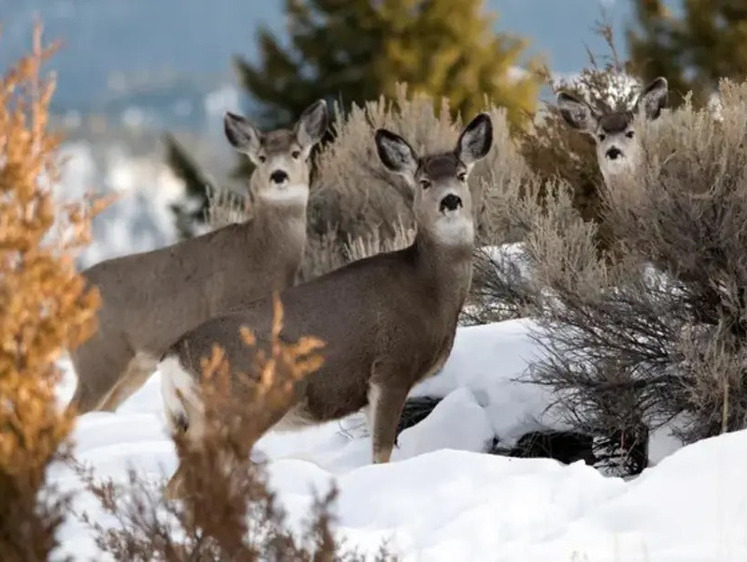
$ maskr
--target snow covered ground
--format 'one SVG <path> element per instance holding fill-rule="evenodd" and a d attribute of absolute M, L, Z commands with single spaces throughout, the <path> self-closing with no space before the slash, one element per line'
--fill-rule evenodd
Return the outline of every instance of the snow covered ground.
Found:
<path fill-rule="evenodd" d="M 717 437 L 678 450 L 671 439 L 655 435 L 652 445 L 660 462 L 632 481 L 604 477 L 581 463 L 566 466 L 548 459 L 513 459 L 481 453 L 495 435 L 506 442 L 543 425 L 562 427 L 545 409 L 551 397 L 543 391 L 512 381 L 538 352 L 529 335 L 531 324 L 525 319 L 460 329 L 452 356 L 441 374 L 415 388 L 414 394 L 446 396 L 426 420 L 402 433 L 391 464 L 370 465 L 370 446 L 362 414 L 298 433 L 267 435 L 257 445 L 269 458 L 270 481 L 294 521 L 306 515 L 315 491 L 323 491 L 334 481 L 341 492 L 336 506 L 340 531 L 352 544 L 375 550 L 383 539 L 389 539 L 389 546 L 409 561 L 605 561 L 624 562 L 739 561 L 747 559 L 747 491 L 741 459 L 747 458 L 747 431 Z M 175 451 L 163 427 L 159 378 L 157 374 L 115 414 L 93 413 L 80 417 L 75 434 L 77 458 L 93 466 L 97 475 L 123 482 L 130 465 L 154 481 L 170 474 L 176 467 Z M 61 530 L 62 549 L 78 560 L 101 560 L 85 527 L 71 518 Z M 52 466 L 49 478 L 65 489 L 77 488 L 76 480 L 65 466 Z M 85 494 L 78 495 L 75 510 L 96 514 L 96 502 Z M 75 380 L 71 374 L 61 389 L 62 397 L 71 395 Z"/>

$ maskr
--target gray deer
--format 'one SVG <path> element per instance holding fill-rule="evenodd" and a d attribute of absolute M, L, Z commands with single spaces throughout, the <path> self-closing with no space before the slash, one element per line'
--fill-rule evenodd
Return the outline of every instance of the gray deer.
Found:
<path fill-rule="evenodd" d="M 292 130 L 281 129 L 263 133 L 243 117 L 229 112 L 224 117 L 225 134 L 232 146 L 249 157 L 255 166 L 248 185 L 253 202 L 253 216 L 244 223 L 229 225 L 209 233 L 158 250 L 104 261 L 82 272 L 88 282 L 100 291 L 103 302 L 98 314 L 98 330 L 93 337 L 72 352 L 71 357 L 78 376 L 78 384 L 71 405 L 80 414 L 93 410 L 113 411 L 139 388 L 155 370 L 160 357 L 179 336 L 211 318 L 293 284 L 302 259 L 306 242 L 306 211 L 309 194 L 310 152 L 323 135 L 329 122 L 326 103 L 321 99 L 306 109 Z"/>
<path fill-rule="evenodd" d="M 294 341 L 302 335 L 314 335 L 326 342 L 323 367 L 298 384 L 293 405 L 286 411 L 279 411 L 267 429 L 289 430 L 340 418 L 366 407 L 372 437 L 373 459 L 377 464 L 389 461 L 401 412 L 409 391 L 419 381 L 436 373 L 448 358 L 454 341 L 458 317 L 471 285 L 474 227 L 468 176 L 474 164 L 488 153 L 492 144 L 492 122 L 487 114 L 479 114 L 462 132 L 453 151 L 420 157 L 402 137 L 381 128 L 374 133 L 378 156 L 387 169 L 404 177 L 414 191 L 413 209 L 418 230 L 414 242 L 403 250 L 380 254 L 356 261 L 314 280 L 282 291 L 280 298 L 284 311 L 283 339 Z M 190 446 L 199 448 L 205 421 L 199 393 L 200 358 L 210 356 L 214 343 L 223 348 L 230 366 L 238 372 L 249 372 L 254 350 L 245 346 L 238 333 L 243 325 L 255 331 L 258 341 L 266 345 L 272 320 L 272 299 L 267 297 L 233 314 L 212 319 L 182 337 L 165 355 L 160 366 L 165 407 L 171 430 L 182 434 Z M 172 478 L 165 493 L 169 498 L 181 495 L 181 466 Z"/>

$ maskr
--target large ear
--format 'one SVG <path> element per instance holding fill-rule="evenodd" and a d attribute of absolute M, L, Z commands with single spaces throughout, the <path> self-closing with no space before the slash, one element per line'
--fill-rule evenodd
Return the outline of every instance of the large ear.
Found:
<path fill-rule="evenodd" d="M 306 109 L 300 117 L 294 128 L 296 139 L 307 157 L 310 152 L 312 147 L 321 140 L 328 126 L 328 116 L 327 105 L 324 100 L 318 100 Z"/>
<path fill-rule="evenodd" d="M 666 107 L 668 98 L 668 85 L 667 80 L 663 77 L 658 77 L 649 84 L 642 92 L 636 101 L 634 112 L 642 112 L 647 119 L 652 120 L 658 118 L 663 108 Z"/>
<path fill-rule="evenodd" d="M 375 141 L 379 158 L 386 168 L 395 173 L 406 176 L 413 176 L 417 170 L 418 162 L 418 158 L 415 152 L 407 142 L 401 137 L 385 129 L 377 129 L 375 135 Z"/>
<path fill-rule="evenodd" d="M 585 102 L 566 92 L 560 91 L 557 96 L 557 105 L 561 115 L 568 125 L 577 130 L 588 133 L 592 133 L 596 128 L 598 116 L 594 110 Z"/>
<path fill-rule="evenodd" d="M 480 113 L 468 124 L 459 137 L 456 148 L 456 154 L 460 161 L 469 168 L 476 162 L 486 156 L 492 146 L 493 138 L 493 130 L 492 121 L 487 113 Z"/>
<path fill-rule="evenodd" d="M 224 128 L 225 134 L 230 144 L 240 152 L 247 154 L 255 163 L 261 146 L 261 132 L 250 122 L 245 118 L 241 116 L 227 111 L 224 116 Z"/>

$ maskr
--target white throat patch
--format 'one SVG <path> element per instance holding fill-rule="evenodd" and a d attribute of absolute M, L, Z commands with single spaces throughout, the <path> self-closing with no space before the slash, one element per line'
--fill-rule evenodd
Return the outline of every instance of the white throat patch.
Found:
<path fill-rule="evenodd" d="M 451 215 L 440 216 L 433 226 L 433 234 L 440 242 L 446 245 L 459 245 L 472 243 L 474 240 L 474 224 L 470 217 L 462 209 Z"/>
<path fill-rule="evenodd" d="M 309 195 L 309 186 L 306 184 L 292 184 L 281 187 L 272 187 L 271 189 L 262 191 L 262 199 L 268 202 L 279 204 L 301 204 L 307 202 Z"/>

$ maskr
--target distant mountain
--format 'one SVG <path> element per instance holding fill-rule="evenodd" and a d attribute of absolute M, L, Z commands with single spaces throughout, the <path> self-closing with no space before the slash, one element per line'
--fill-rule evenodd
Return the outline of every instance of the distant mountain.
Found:
<path fill-rule="evenodd" d="M 231 56 L 238 53 L 253 59 L 256 55 L 255 33 L 263 25 L 281 33 L 283 27 L 282 0 L 0 0 L 0 71 L 25 51 L 30 43 L 30 31 L 35 13 L 41 15 L 48 39 L 61 38 L 65 45 L 50 65 L 61 78 L 54 101 L 55 111 L 101 114 L 115 120 L 137 117 L 154 126 L 172 126 L 200 129 L 211 114 L 211 101 L 233 81 L 230 65 Z M 624 45 L 623 29 L 629 15 L 630 3 L 622 0 L 486 0 L 486 9 L 499 12 L 496 29 L 527 37 L 532 41 L 531 52 L 543 54 L 556 72 L 578 71 L 587 61 L 586 45 L 594 52 L 607 52 L 592 30 L 603 6 L 617 29 L 620 46 Z"/>

